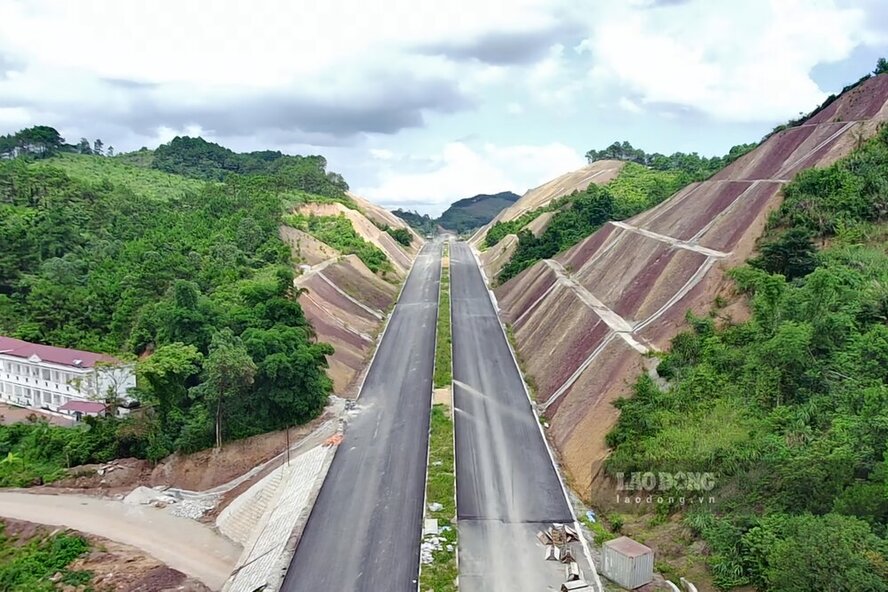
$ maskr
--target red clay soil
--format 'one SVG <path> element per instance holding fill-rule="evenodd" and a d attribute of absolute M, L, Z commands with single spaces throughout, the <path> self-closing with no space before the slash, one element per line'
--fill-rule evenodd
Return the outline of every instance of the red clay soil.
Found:
<path fill-rule="evenodd" d="M 640 343 L 666 349 L 671 339 L 686 326 L 686 313 L 707 314 L 716 296 L 730 291 L 723 271 L 749 258 L 771 212 L 781 201 L 780 187 L 801 168 L 828 165 L 848 153 L 888 118 L 888 74 L 872 79 L 843 96 L 803 126 L 783 130 L 706 181 L 686 188 L 660 205 L 626 222 L 636 227 L 727 253 L 725 258 L 717 258 L 608 225 L 556 258 L 579 284 L 635 328 L 634 338 Z M 563 393 L 544 412 L 551 422 L 549 434 L 561 456 L 569 480 L 581 495 L 603 505 L 608 486 L 600 483 L 602 462 L 609 453 L 603 439 L 619 415 L 611 402 L 629 393 L 641 370 L 655 361 L 639 354 L 608 329 L 597 315 L 564 283 L 547 292 L 555 277 L 542 261 L 495 290 L 505 321 L 513 323 L 518 353 L 522 359 L 530 382 L 537 386 L 537 400 L 543 405 L 553 392 Z M 723 313 L 742 319 L 744 312 L 732 309 Z"/>
<path fill-rule="evenodd" d="M 72 530 L 67 530 L 21 521 L 2 518 L 5 536 L 14 538 L 18 544 L 25 544 L 36 537 L 44 537 L 57 532 L 65 532 L 73 536 L 80 536 L 88 541 L 91 549 L 88 553 L 76 560 L 69 566 L 71 570 L 88 571 L 92 573 L 91 588 L 97 592 L 210 592 L 210 588 L 178 571 L 170 568 L 136 548 L 99 537 Z M 79 588 L 59 584 L 60 589 L 73 592 Z"/>
<path fill-rule="evenodd" d="M 381 313 L 390 309 L 397 295 L 398 287 L 376 276 L 356 257 L 351 255 L 330 264 L 320 272 L 297 279 L 297 286 L 304 290 L 299 299 L 306 317 L 314 328 L 318 340 L 333 345 L 334 353 L 327 357 L 329 366 L 328 373 L 334 383 L 334 392 L 341 396 L 352 396 L 357 379 L 373 350 L 375 336 L 381 329 L 383 320 L 372 314 L 354 302 L 349 296 L 369 308 Z M 336 285 L 340 290 L 334 288 L 324 278 Z"/>
<path fill-rule="evenodd" d="M 29 489 L 32 493 L 76 493 L 108 496 L 128 492 L 138 485 L 150 486 L 166 486 L 195 491 L 207 490 L 232 481 L 257 466 L 270 460 L 285 450 L 287 439 L 285 431 L 281 430 L 225 444 L 220 451 L 210 449 L 190 454 L 174 454 L 164 459 L 154 467 L 147 461 L 136 459 L 120 459 L 104 465 L 86 465 L 70 469 L 71 476 L 48 485 Z M 320 417 L 306 424 L 290 428 L 290 443 L 295 442 L 307 435 L 331 416 L 326 410 Z M 103 468 L 103 474 L 96 473 Z"/>

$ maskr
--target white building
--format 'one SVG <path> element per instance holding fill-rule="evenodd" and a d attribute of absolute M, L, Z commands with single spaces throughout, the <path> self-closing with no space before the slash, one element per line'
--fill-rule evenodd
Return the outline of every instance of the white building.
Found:
<path fill-rule="evenodd" d="M 79 417 L 84 414 L 97 414 L 105 409 L 101 402 L 107 398 L 110 391 L 119 399 L 128 400 L 127 392 L 136 386 L 134 367 L 104 354 L 48 346 L 0 336 L 0 402 L 38 409 L 46 409 Z"/>

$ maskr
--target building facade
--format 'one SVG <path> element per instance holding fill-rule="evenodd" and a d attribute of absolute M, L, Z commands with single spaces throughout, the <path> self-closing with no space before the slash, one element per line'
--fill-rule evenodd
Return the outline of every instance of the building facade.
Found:
<path fill-rule="evenodd" d="M 78 402 L 96 402 L 104 400 L 111 394 L 124 401 L 128 400 L 128 391 L 136 386 L 134 367 L 104 354 L 48 346 L 0 336 L 0 402 L 29 408 L 42 409 L 79 417 L 85 407 L 72 404 Z M 90 408 L 101 411 L 94 403 Z"/>

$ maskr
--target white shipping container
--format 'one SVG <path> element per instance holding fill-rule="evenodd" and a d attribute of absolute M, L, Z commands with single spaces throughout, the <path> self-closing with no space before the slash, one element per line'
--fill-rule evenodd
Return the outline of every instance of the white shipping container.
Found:
<path fill-rule="evenodd" d="M 621 537 L 604 543 L 603 548 L 603 575 L 623 587 L 631 590 L 643 586 L 653 580 L 654 553 L 650 548 L 627 537 Z"/>

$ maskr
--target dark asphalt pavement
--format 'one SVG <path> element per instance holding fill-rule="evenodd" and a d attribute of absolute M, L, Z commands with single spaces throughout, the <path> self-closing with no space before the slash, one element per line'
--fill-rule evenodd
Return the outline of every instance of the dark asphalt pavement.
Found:
<path fill-rule="evenodd" d="M 458 523 L 459 536 L 460 592 L 503 592 L 556 590 L 563 576 L 561 564 L 544 561 L 544 548 L 533 535 L 553 522 L 572 523 L 574 519 L 553 465 L 480 271 L 468 245 L 464 243 L 451 243 L 451 291 L 453 334 L 453 355 Z"/>
<path fill-rule="evenodd" d="M 296 551 L 281 589 L 285 592 L 401 592 L 416 592 L 423 510 L 440 270 L 440 242 L 427 244 L 417 258 L 367 376 L 357 406 L 357 414 L 350 421 Z"/>

